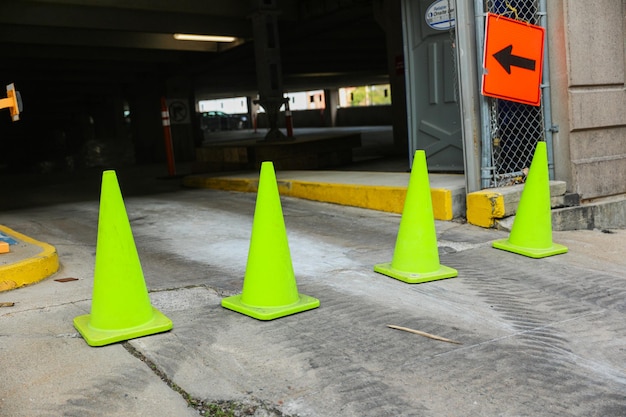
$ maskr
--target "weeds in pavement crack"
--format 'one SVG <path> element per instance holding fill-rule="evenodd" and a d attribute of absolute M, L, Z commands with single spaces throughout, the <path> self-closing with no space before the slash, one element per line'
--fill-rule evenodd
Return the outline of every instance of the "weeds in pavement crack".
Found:
<path fill-rule="evenodd" d="M 266 415 L 277 417 L 291 417 L 274 408 L 263 403 L 262 401 L 258 404 L 243 404 L 231 401 L 208 402 L 193 397 L 187 392 L 171 380 L 157 365 L 126 341 L 121 344 L 129 353 L 143 362 L 164 382 L 174 391 L 181 395 L 186 402 L 188 406 L 197 410 L 201 416 L 214 417 L 235 417 L 252 416 L 256 415 L 257 409 L 263 409 Z"/>

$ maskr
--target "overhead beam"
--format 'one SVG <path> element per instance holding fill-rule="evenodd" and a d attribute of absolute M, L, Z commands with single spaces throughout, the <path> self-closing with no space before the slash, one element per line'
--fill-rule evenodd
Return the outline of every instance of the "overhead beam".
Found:
<path fill-rule="evenodd" d="M 197 54 L 197 51 L 169 51 L 150 49 L 110 48 L 90 48 L 69 46 L 30 44 L 0 43 L 3 58 L 0 62 L 0 67 L 7 66 L 20 66 L 22 61 L 45 61 L 46 65 L 55 66 L 63 65 L 67 67 L 86 68 L 94 64 L 100 66 L 108 64 L 143 64 L 147 65 L 162 64 L 172 62 L 179 62 L 188 54 Z"/>
<path fill-rule="evenodd" d="M 228 17 L 240 17 L 249 15 L 256 7 L 254 0 L 232 0 L 222 1 L 200 0 L 134 0 L 130 1 L 110 0 L 20 0 L 41 4 L 58 4 L 74 6 L 82 6 L 108 8 L 114 8 L 120 10 L 131 10 L 150 11 L 172 13 L 183 13 L 209 15 Z M 287 0 L 277 0 L 276 2 L 280 11 L 280 18 L 286 20 L 297 20 L 300 13 L 300 5 L 301 1 Z"/>
<path fill-rule="evenodd" d="M 252 11 L 250 0 L 206 1 L 208 0 L 134 0 L 130 1 L 110 0 L 26 0 L 27 2 L 41 5 L 49 4 L 73 6 L 86 6 L 92 8 L 112 8 L 120 10 L 130 10 L 149 11 L 173 13 L 185 13 L 209 15 L 232 16 L 230 17 L 244 16 Z M 293 1 L 286 0 L 288 3 Z"/>
<path fill-rule="evenodd" d="M 80 5 L 57 4 L 52 2 L 10 1 L 12 2 L 0 2 L 0 24 L 6 24 L 62 28 L 86 29 L 114 31 L 161 33 L 191 33 L 225 35 L 246 38 L 251 36 L 251 25 L 245 14 L 234 16 L 225 15 L 217 12 L 209 15 L 198 12 L 192 12 L 186 13 L 178 11 L 165 12 L 152 10 L 143 10 L 85 6 L 83 1 Z M 178 4 L 178 0 L 170 3 Z"/>
<path fill-rule="evenodd" d="M 203 42 L 181 41 L 175 40 L 171 34 L 123 31 L 119 30 L 113 31 L 94 29 L 60 28 L 53 28 L 44 26 L 2 25 L 0 29 L 0 42 L 23 44 L 78 46 L 96 48 L 109 47 L 129 49 L 149 49 L 206 52 L 218 52 L 233 46 L 233 44 L 228 44 L 212 42 Z"/>

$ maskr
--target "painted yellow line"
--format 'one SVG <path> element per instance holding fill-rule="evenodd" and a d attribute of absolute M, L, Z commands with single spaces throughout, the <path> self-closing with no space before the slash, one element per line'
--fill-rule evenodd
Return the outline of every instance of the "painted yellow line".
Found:
<path fill-rule="evenodd" d="M 0 291 L 5 291 L 31 284 L 42 280 L 57 272 L 59 268 L 59 262 L 57 253 L 55 248 L 49 244 L 37 241 L 4 226 L 0 225 L 0 231 L 14 238 L 41 248 L 41 252 L 34 256 L 12 264 L 4 266 L 0 266 Z"/>
<path fill-rule="evenodd" d="M 317 201 L 402 214 L 407 187 L 348 184 L 342 184 L 289 180 L 277 180 L 280 195 Z M 258 179 L 215 177 L 207 177 L 200 175 L 195 175 L 183 178 L 183 184 L 188 187 L 216 189 L 229 191 L 254 192 L 258 191 Z M 438 220 L 453 220 L 452 193 L 449 189 L 431 188 L 434 218 Z"/>

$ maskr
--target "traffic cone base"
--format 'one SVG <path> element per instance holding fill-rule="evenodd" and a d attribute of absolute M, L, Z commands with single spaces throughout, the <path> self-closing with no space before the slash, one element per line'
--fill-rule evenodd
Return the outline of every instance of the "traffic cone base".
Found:
<path fill-rule="evenodd" d="M 108 330 L 93 328 L 90 324 L 90 314 L 86 315 L 75 317 L 73 322 L 75 327 L 90 346 L 102 346 L 118 342 L 154 334 L 171 330 L 174 327 L 172 321 L 162 313 L 153 307 L 153 319 L 139 326 L 123 329 Z"/>
<path fill-rule="evenodd" d="M 412 284 L 421 283 L 450 278 L 458 276 L 458 271 L 452 268 L 442 265 L 441 264 L 437 270 L 425 273 L 413 273 L 394 269 L 391 262 L 374 265 L 374 271 L 401 281 Z"/>
<path fill-rule="evenodd" d="M 533 258 L 541 258 L 566 253 L 569 249 L 565 246 L 554 243 L 548 248 L 532 248 L 524 247 L 513 244 L 507 239 L 503 239 L 492 242 L 493 247 L 499 249 Z"/>
<path fill-rule="evenodd" d="M 258 307 L 249 305 L 241 301 L 242 294 L 240 294 L 223 299 L 221 305 L 225 308 L 232 310 L 259 320 L 270 320 L 298 313 L 316 308 L 320 306 L 320 300 L 303 294 L 298 294 L 299 299 L 296 303 L 288 305 L 272 307 Z"/>

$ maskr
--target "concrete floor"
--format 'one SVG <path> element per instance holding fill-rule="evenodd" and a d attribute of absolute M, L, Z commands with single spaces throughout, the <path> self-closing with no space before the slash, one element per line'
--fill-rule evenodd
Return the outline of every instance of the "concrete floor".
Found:
<path fill-rule="evenodd" d="M 391 261 L 401 215 L 284 197 L 280 198 L 298 290 L 321 301 L 316 309 L 265 323 L 220 307 L 221 298 L 242 292 L 256 199 L 253 193 L 181 188 L 178 179 L 159 179 L 162 167 L 135 167 L 117 172 L 151 302 L 175 323 L 171 331 L 98 348 L 89 347 L 72 326 L 72 318 L 90 312 L 98 229 L 99 172 L 68 180 L 17 187 L 2 200 L 1 224 L 56 247 L 62 267 L 54 276 L 35 285 L 0 293 L 0 302 L 15 302 L 13 307 L 0 308 L 0 416 L 173 416 L 196 415 L 210 403 L 221 403 L 236 410 L 237 415 L 274 416 L 626 416 L 626 256 L 626 232 L 602 233 L 598 231 L 554 232 L 554 240 L 569 247 L 568 253 L 543 259 L 533 259 L 491 248 L 491 242 L 507 233 L 454 222 L 435 222 L 440 263 L 458 270 L 458 277 L 413 286 L 373 272 L 373 264 Z M 461 342 L 454 345 L 386 327 L 391 323 Z M 67 277 L 79 278 L 64 284 L 53 279 Z"/>

